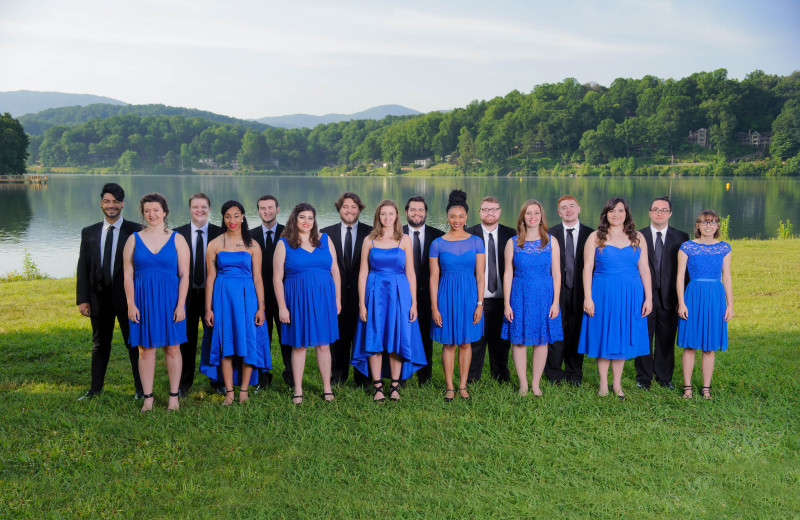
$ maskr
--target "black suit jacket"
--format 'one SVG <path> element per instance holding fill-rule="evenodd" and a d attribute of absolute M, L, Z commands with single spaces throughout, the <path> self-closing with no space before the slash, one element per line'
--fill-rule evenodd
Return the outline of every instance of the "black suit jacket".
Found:
<path fill-rule="evenodd" d="M 105 220 L 100 222 L 83 228 L 81 232 L 81 241 L 77 272 L 76 304 L 89 303 L 92 314 L 100 314 L 100 296 L 104 288 L 103 281 L 100 245 Z M 130 235 L 141 230 L 142 225 L 123 219 L 119 232 L 112 275 L 112 286 L 114 306 L 117 311 L 127 312 L 127 303 L 124 286 L 124 275 L 122 265 L 124 247 Z"/>
<path fill-rule="evenodd" d="M 664 245 L 661 262 L 660 293 L 662 306 L 667 309 L 676 308 L 678 303 L 676 284 L 677 276 L 677 255 L 682 243 L 689 240 L 688 234 L 669 226 L 665 237 L 663 237 Z M 655 253 L 651 228 L 648 226 L 640 230 L 647 243 L 649 264 L 650 268 L 652 286 L 654 290 L 656 285 L 655 258 Z M 686 279 L 688 284 L 688 275 Z"/>
<path fill-rule="evenodd" d="M 358 222 L 356 227 L 354 249 L 351 269 L 347 270 L 345 266 L 343 251 L 341 227 L 341 222 L 336 223 L 321 230 L 321 232 L 326 233 L 333 243 L 337 256 L 337 260 L 340 273 L 341 285 L 341 303 L 343 311 L 347 308 L 358 309 L 359 304 L 358 285 L 358 280 L 360 269 L 362 244 L 365 238 L 371 232 L 372 228 L 364 223 Z"/>
<path fill-rule="evenodd" d="M 516 230 L 510 227 L 498 224 L 498 242 L 496 245 L 497 249 L 499 278 L 500 283 L 502 283 L 505 270 L 505 248 L 508 241 L 516 235 Z M 485 238 L 483 234 L 483 229 L 481 224 L 476 225 L 466 229 L 466 231 L 480 238 L 485 241 Z M 488 265 L 488 255 L 485 263 Z M 488 278 L 483 283 L 488 284 Z"/>
<path fill-rule="evenodd" d="M 262 255 L 261 275 L 264 289 L 265 305 L 268 306 L 273 305 L 273 308 L 277 308 L 277 303 L 274 291 L 273 276 L 273 261 L 275 246 L 282 234 L 285 226 L 280 224 L 276 225 L 276 236 L 273 237 L 273 243 L 268 249 L 265 244 L 265 239 L 262 226 L 260 224 L 255 228 L 250 230 L 251 236 L 259 245 L 261 249 Z"/>
<path fill-rule="evenodd" d="M 422 309 L 421 300 L 426 302 L 430 302 L 430 275 L 429 252 L 431 243 L 436 239 L 444 235 L 444 232 L 432 226 L 424 225 L 424 242 L 422 245 L 422 259 L 420 263 L 420 272 L 415 272 L 417 287 L 417 303 L 418 309 Z M 403 233 L 409 234 L 409 225 L 403 225 Z M 426 310 L 430 311 L 430 305 L 427 305 Z M 413 245 L 413 236 L 411 236 L 412 242 Z"/>
<path fill-rule="evenodd" d="M 190 262 L 189 266 L 190 270 L 190 290 L 192 287 L 192 272 L 195 260 L 194 256 L 195 254 L 195 250 L 192 246 L 191 227 L 191 223 L 188 223 L 175 229 L 176 232 L 183 236 L 190 250 Z M 210 223 L 208 225 L 208 231 L 207 244 L 209 242 L 221 234 L 221 227 Z M 189 290 L 187 297 L 187 308 L 189 305 L 189 300 L 193 291 Z"/>
<path fill-rule="evenodd" d="M 583 224 L 579 224 L 576 247 L 574 272 L 573 277 L 573 286 L 571 290 L 566 287 L 565 253 L 566 248 L 563 222 L 552 226 L 548 231 L 551 236 L 556 240 L 560 247 L 561 286 L 560 297 L 560 304 L 562 308 L 566 308 L 569 304 L 569 309 L 574 313 L 581 313 L 583 308 L 584 292 L 583 279 L 584 257 L 584 250 L 587 239 L 594 230 Z"/>

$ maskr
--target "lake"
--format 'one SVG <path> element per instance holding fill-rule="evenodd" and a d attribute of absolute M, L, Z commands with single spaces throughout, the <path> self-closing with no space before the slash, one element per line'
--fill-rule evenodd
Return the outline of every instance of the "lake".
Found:
<path fill-rule="evenodd" d="M 69 277 L 75 274 L 79 249 L 81 228 L 102 219 L 99 203 L 101 186 L 107 182 L 118 182 L 126 191 L 125 218 L 141 222 L 137 201 L 144 193 L 155 191 L 164 194 L 170 205 L 169 226 L 174 227 L 189 222 L 188 197 L 198 191 L 206 193 L 212 200 L 211 222 L 220 223 L 219 207 L 227 200 L 237 199 L 245 206 L 251 228 L 260 222 L 254 205 L 260 195 L 270 193 L 278 198 L 282 209 L 277 220 L 283 224 L 295 203 L 307 201 L 316 206 L 320 228 L 335 223 L 339 219 L 333 203 L 342 191 L 355 191 L 367 205 L 360 220 L 371 225 L 376 204 L 386 197 L 395 200 L 402 210 L 407 198 L 416 194 L 425 195 L 429 205 L 429 224 L 443 229 L 446 221 L 444 210 L 450 189 L 459 188 L 467 192 L 471 209 L 468 220 L 470 224 L 479 222 L 477 211 L 480 198 L 486 195 L 497 195 L 503 209 L 501 223 L 514 227 L 519 208 L 526 199 L 535 198 L 543 202 L 550 226 L 558 222 L 555 205 L 561 194 L 572 193 L 582 208 L 581 221 L 595 228 L 602 206 L 611 196 L 623 196 L 629 201 L 638 228 L 647 225 L 649 204 L 654 197 L 672 194 L 673 214 L 670 224 L 691 234 L 694 220 L 701 209 L 711 208 L 731 217 L 730 234 L 732 238 L 770 238 L 775 236 L 779 221 L 788 219 L 800 226 L 800 178 L 761 179 L 749 178 L 556 178 L 368 177 L 359 178 L 188 176 L 146 175 L 124 176 L 50 175 L 48 185 L 0 185 L 0 274 L 21 269 L 24 250 L 28 251 L 40 269 L 52 277 Z"/>

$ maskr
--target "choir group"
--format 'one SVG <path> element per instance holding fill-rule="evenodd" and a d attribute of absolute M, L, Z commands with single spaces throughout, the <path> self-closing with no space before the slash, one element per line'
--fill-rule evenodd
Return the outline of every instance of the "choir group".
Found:
<path fill-rule="evenodd" d="M 542 396 L 541 377 L 554 384 L 582 385 L 584 354 L 597 359 L 600 396 L 609 394 L 608 369 L 612 370 L 612 393 L 625 400 L 621 382 L 625 359 L 635 359 L 637 387 L 648 390 L 653 382 L 673 390 L 674 344 L 682 348 L 683 398 L 692 399 L 692 374 L 697 350 L 702 351 L 702 397 L 710 400 L 715 351 L 727 349 L 727 322 L 733 315 L 729 244 L 719 240 L 719 214 L 706 209 L 697 216 L 693 239 L 669 225 L 673 205 L 667 197 L 658 197 L 649 205 L 650 225 L 637 231 L 626 200 L 614 196 L 602 209 L 596 231 L 581 222 L 577 198 L 567 194 L 556 202 L 560 223 L 549 228 L 543 204 L 531 198 L 520 207 L 515 229 L 499 224 L 502 209 L 497 197 L 485 196 L 478 205 L 480 224 L 466 227 L 470 209 L 465 192 L 454 189 L 446 205 L 447 232 L 426 225 L 428 206 L 423 196 L 412 196 L 405 204 L 406 225 L 394 200 L 378 203 L 372 227 L 358 221 L 365 206 L 357 194 L 345 191 L 335 203 L 341 222 L 318 230 L 315 207 L 305 202 L 295 205 L 284 225 L 276 223 L 280 209 L 276 196 L 266 194 L 256 201 L 261 224 L 250 230 L 242 203 L 231 200 L 221 206 L 221 227 L 209 223 L 211 199 L 201 192 L 189 198 L 191 223 L 170 230 L 168 201 L 158 193 L 147 194 L 138 202 L 144 225 L 122 219 L 125 193 L 119 185 L 110 182 L 101 189 L 102 222 L 83 228 L 77 275 L 77 302 L 80 313 L 92 320 L 91 388 L 79 399 L 88 399 L 102 392 L 115 322 L 119 323 L 129 354 L 137 398 L 143 400 L 142 412 L 152 409 L 156 348 L 164 348 L 170 388 L 168 409 L 176 410 L 194 382 L 200 325 L 202 334 L 199 370 L 230 406 L 237 386 L 240 404 L 272 381 L 271 339 L 276 331 L 284 367 L 282 375 L 296 405 L 303 401 L 303 379 L 307 348 L 315 347 L 324 401 L 334 401 L 333 386 L 346 382 L 352 364 L 355 385 L 371 389 L 374 402 L 401 400 L 401 391 L 416 372 L 420 385 L 431 380 L 433 341 L 441 343 L 445 401 L 470 398 L 469 385 L 481 377 L 488 351 L 491 377 L 500 382 L 510 382 L 509 351 L 519 380 L 519 394 Z M 528 347 L 532 347 L 531 380 L 527 375 Z"/>

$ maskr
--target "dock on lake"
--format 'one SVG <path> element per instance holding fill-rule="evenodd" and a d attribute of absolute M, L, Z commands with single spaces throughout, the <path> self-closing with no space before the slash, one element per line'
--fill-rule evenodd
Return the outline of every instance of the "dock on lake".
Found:
<path fill-rule="evenodd" d="M 5 184 L 47 184 L 47 175 L 6 174 L 2 174 L 0 177 L 0 183 Z"/>

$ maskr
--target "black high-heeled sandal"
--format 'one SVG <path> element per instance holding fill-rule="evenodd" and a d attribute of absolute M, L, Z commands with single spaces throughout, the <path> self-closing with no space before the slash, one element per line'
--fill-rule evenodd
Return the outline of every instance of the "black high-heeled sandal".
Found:
<path fill-rule="evenodd" d="M 711 394 L 711 385 L 707 386 L 702 386 L 701 389 L 701 394 L 705 400 L 713 400 L 713 398 Z"/>
<path fill-rule="evenodd" d="M 326 402 L 332 402 L 335 400 L 335 396 L 334 395 L 332 392 L 328 392 L 326 393 L 322 393 L 321 396 L 322 400 Z M 326 396 L 330 396 L 334 397 L 333 399 L 326 399 Z"/>
<path fill-rule="evenodd" d="M 149 393 L 151 394 L 147 394 L 143 395 L 143 400 L 145 401 L 148 399 L 153 399 L 154 401 L 154 397 L 153 393 Z M 150 409 L 146 410 L 140 410 L 141 413 L 145 413 L 150 411 L 152 410 L 152 406 Z"/>
<path fill-rule="evenodd" d="M 470 400 L 471 398 L 468 394 L 465 398 L 464 396 L 460 394 L 461 391 L 467 392 L 468 391 L 466 387 L 462 388 L 460 388 L 458 389 L 459 393 L 459 395 L 462 399 L 466 400 Z"/>
<path fill-rule="evenodd" d="M 291 398 L 293 404 L 297 405 L 301 404 L 303 399 L 303 395 L 301 394 L 297 395 L 293 395 Z M 300 399 L 300 401 L 296 403 L 293 401 L 296 399 Z"/>
<path fill-rule="evenodd" d="M 392 379 L 389 391 L 390 401 L 400 401 L 400 391 L 399 393 L 400 385 L 400 379 Z M 395 392 L 399 397 L 392 397 Z"/>
<path fill-rule="evenodd" d="M 384 394 L 382 380 L 372 380 L 373 390 L 373 402 L 380 403 L 385 401 L 385 392 Z M 379 398 L 375 398 L 379 392 L 384 395 L 384 397 Z"/>
<path fill-rule="evenodd" d="M 692 399 L 693 397 L 692 385 L 683 385 L 683 399 L 688 400 L 688 399 Z"/>

